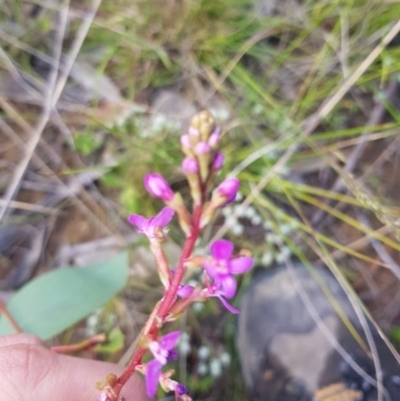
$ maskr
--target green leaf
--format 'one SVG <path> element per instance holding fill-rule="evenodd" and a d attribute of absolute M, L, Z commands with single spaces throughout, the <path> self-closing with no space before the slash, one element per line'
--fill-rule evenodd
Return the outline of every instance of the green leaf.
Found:
<path fill-rule="evenodd" d="M 119 351 L 123 348 L 125 339 L 125 337 L 121 330 L 118 328 L 114 328 L 109 334 L 107 343 L 103 344 L 100 345 L 96 347 L 96 351 L 99 352 L 109 354 L 113 354 Z"/>
<path fill-rule="evenodd" d="M 128 260 L 127 253 L 123 252 L 110 260 L 83 268 L 73 267 L 67 267 L 51 271 L 33 280 L 19 290 L 10 300 L 7 305 L 8 310 L 20 326 L 24 332 L 35 334 L 44 341 L 58 334 L 79 321 L 103 305 L 123 289 L 127 281 L 128 269 Z M 0 317 L 0 335 L 10 334 L 15 332 L 6 318 Z"/>
<path fill-rule="evenodd" d="M 394 326 L 391 331 L 391 335 L 392 339 L 396 344 L 400 344 L 400 326 Z"/>
<path fill-rule="evenodd" d="M 101 142 L 95 138 L 93 134 L 90 132 L 79 132 L 74 135 L 74 137 L 75 147 L 77 151 L 82 153 L 83 155 L 87 156 L 94 152 L 96 150 L 101 146 Z"/>

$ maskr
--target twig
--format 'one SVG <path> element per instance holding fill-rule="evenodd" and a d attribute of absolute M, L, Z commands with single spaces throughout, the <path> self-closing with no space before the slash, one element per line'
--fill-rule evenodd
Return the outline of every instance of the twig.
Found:
<path fill-rule="evenodd" d="M 11 315 L 3 301 L 0 300 L 0 315 L 1 313 L 5 316 L 12 326 L 16 333 L 22 333 L 23 331 L 12 315 Z"/>
<path fill-rule="evenodd" d="M 17 167 L 12 180 L 6 191 L 4 198 L 5 204 L 0 211 L 0 221 L 3 220 L 8 210 L 9 204 L 18 191 L 22 180 L 31 159 L 40 140 L 43 131 L 46 126 L 55 103 L 58 99 L 53 96 L 55 91 L 58 72 L 62 51 L 62 45 L 67 21 L 69 0 L 65 0 L 65 4 L 60 15 L 60 23 L 56 32 L 54 61 L 46 88 L 42 114 L 32 134 L 32 136 L 27 146 L 25 155 Z"/>
<path fill-rule="evenodd" d="M 51 347 L 50 349 L 55 352 L 58 353 L 72 353 L 85 350 L 99 344 L 102 344 L 107 342 L 107 338 L 106 334 L 102 333 L 94 336 L 81 342 L 74 344 L 55 346 Z"/>
<path fill-rule="evenodd" d="M 396 262 L 390 255 L 385 248 L 379 241 L 372 237 L 371 240 L 371 244 L 374 249 L 379 256 L 387 265 L 394 275 L 400 280 L 400 266 Z M 367 217 L 361 213 L 358 213 L 357 216 L 361 223 L 371 229 L 371 225 Z"/>
<path fill-rule="evenodd" d="M 60 46 L 56 46 L 56 55 L 54 59 L 53 69 L 47 87 L 44 109 L 41 118 L 37 124 L 27 148 L 25 156 L 17 168 L 12 181 L 8 188 L 4 197 L 6 204 L 0 211 L 0 221 L 5 217 L 9 203 L 18 191 L 22 179 L 29 163 L 40 140 L 42 133 L 48 122 L 52 111 L 56 104 L 60 96 L 68 78 L 71 69 L 79 52 L 89 30 L 102 0 L 94 0 L 91 9 L 82 23 L 80 27 L 73 43 L 67 59 L 66 65 L 57 83 L 56 80 L 61 56 L 62 44 L 68 13 L 68 8 L 69 0 L 66 0 L 61 14 L 60 29 L 56 32 L 58 33 L 56 41 Z"/>
<path fill-rule="evenodd" d="M 91 202 L 96 205 L 96 201 L 92 197 L 89 192 L 85 191 L 84 184 L 78 182 L 79 180 L 76 176 L 71 176 L 72 183 L 69 185 L 64 183 L 45 163 L 38 155 L 33 154 L 32 159 L 38 167 L 43 168 L 46 175 L 52 178 L 62 189 L 64 194 L 63 199 L 67 196 L 74 197 L 77 204 L 85 213 L 88 216 L 102 229 L 105 234 L 109 235 L 115 232 L 98 218 L 94 212 L 92 205 L 87 206 L 84 201 L 76 197 L 77 193 L 77 189 L 79 189 L 87 199 L 87 203 Z M 0 96 L 0 105 L 7 113 L 28 135 L 33 129 L 31 125 L 25 120 L 18 113 L 5 99 Z M 25 149 L 26 144 L 6 123 L 6 122 L 0 119 L 0 126 L 13 142 L 23 150 Z M 43 151 L 48 154 L 58 163 L 62 169 L 67 170 L 68 168 L 64 163 L 60 156 L 56 153 L 52 147 L 50 146 L 41 138 L 39 145 L 43 147 Z M 58 202 L 52 202 L 53 205 Z M 73 190 L 71 187 L 73 185 Z"/>

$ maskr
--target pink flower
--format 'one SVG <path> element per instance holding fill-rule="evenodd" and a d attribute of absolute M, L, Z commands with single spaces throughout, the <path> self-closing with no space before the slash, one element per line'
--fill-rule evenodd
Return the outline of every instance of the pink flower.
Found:
<path fill-rule="evenodd" d="M 159 341 L 154 341 L 150 343 L 149 348 L 154 357 L 154 359 L 147 363 L 146 370 L 146 380 L 145 378 L 147 396 L 154 397 L 156 393 L 163 366 L 166 365 L 169 360 L 176 359 L 177 355 L 173 349 L 178 343 L 181 331 L 175 331 L 161 337 Z"/>
<path fill-rule="evenodd" d="M 148 219 L 140 215 L 135 214 L 131 214 L 128 218 L 129 222 L 134 225 L 138 228 L 138 232 L 146 235 L 149 239 L 158 237 L 157 231 L 161 229 L 167 225 L 172 219 L 175 213 L 173 209 L 169 207 L 165 207 L 155 216 Z"/>
<path fill-rule="evenodd" d="M 243 257 L 232 258 L 234 247 L 232 242 L 225 240 L 218 240 L 213 243 L 211 247 L 211 252 L 214 258 L 209 262 L 205 262 L 203 265 L 208 274 L 213 280 L 217 290 L 215 291 L 216 296 L 222 295 L 228 298 L 233 298 L 236 292 L 237 284 L 236 286 L 236 281 L 233 275 L 245 273 L 247 271 L 253 266 L 253 259 L 249 257 Z"/>
<path fill-rule="evenodd" d="M 156 173 L 145 175 L 144 184 L 148 192 L 153 196 L 160 198 L 165 201 L 171 201 L 174 197 L 174 193 L 168 183 L 161 175 Z"/>
<path fill-rule="evenodd" d="M 226 179 L 218 186 L 217 191 L 219 195 L 225 197 L 227 200 L 225 204 L 231 203 L 235 198 L 240 186 L 240 181 L 236 178 L 229 178 L 227 179 Z"/>

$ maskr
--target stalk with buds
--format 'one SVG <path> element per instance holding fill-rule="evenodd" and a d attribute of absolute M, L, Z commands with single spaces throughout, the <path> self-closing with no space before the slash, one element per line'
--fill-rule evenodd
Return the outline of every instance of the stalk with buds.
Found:
<path fill-rule="evenodd" d="M 181 384 L 171 378 L 174 372 L 166 367 L 170 361 L 178 357 L 174 349 L 179 341 L 180 331 L 168 332 L 167 323 L 177 320 L 193 302 L 204 302 L 213 297 L 219 298 L 224 306 L 232 313 L 240 313 L 226 301 L 235 296 L 237 287 L 235 275 L 244 273 L 252 267 L 254 261 L 251 257 L 234 254 L 234 247 L 231 242 L 224 240 L 215 241 L 211 246 L 210 255 L 192 255 L 195 244 L 202 231 L 220 209 L 234 200 L 241 184 L 237 178 L 228 178 L 223 181 L 213 190 L 217 172 L 222 168 L 224 161 L 223 155 L 219 150 L 221 139 L 221 131 L 210 112 L 202 111 L 193 117 L 187 132 L 180 139 L 181 148 L 185 156 L 182 162 L 182 169 L 189 184 L 192 201 L 192 211 L 187 209 L 180 194 L 174 192 L 164 177 L 157 173 L 148 174 L 143 181 L 148 192 L 164 202 L 165 206 L 156 216 L 148 218 L 135 214 L 129 216 L 128 221 L 137 228 L 138 232 L 147 236 L 150 244 L 150 248 L 156 259 L 160 279 L 164 287 L 164 295 L 156 305 L 141 333 L 136 350 L 121 376 L 110 374 L 98 386 L 101 391 L 98 401 L 122 401 L 120 394 L 122 388 L 135 372 L 141 372 L 145 377 L 147 394 L 151 397 L 155 395 L 159 386 L 166 392 L 174 391 L 176 400 L 190 401 L 188 390 Z M 170 266 L 162 246 L 166 234 L 164 230 L 176 214 L 186 238 L 185 243 L 177 266 Z M 205 284 L 203 288 L 186 285 L 182 282 L 185 272 L 189 268 L 202 268 Z M 142 362 L 146 353 L 151 357 L 149 362 Z"/>

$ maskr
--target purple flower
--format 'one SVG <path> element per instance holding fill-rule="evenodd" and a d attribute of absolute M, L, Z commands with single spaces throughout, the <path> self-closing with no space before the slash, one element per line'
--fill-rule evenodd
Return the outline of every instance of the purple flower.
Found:
<path fill-rule="evenodd" d="M 197 161 L 193 158 L 187 157 L 183 160 L 182 164 L 182 168 L 185 174 L 186 173 L 190 173 L 194 174 L 198 172 L 199 171 L 199 167 Z"/>
<path fill-rule="evenodd" d="M 160 379 L 160 383 L 163 389 L 167 392 L 173 391 L 175 394 L 175 400 L 179 399 L 183 401 L 192 401 L 192 400 L 188 395 L 188 389 L 182 384 L 170 379 L 167 375 L 161 374 Z"/>
<path fill-rule="evenodd" d="M 230 178 L 226 179 L 218 186 L 217 191 L 220 195 L 226 198 L 227 198 L 227 200 L 225 204 L 231 203 L 235 198 L 240 186 L 240 181 L 236 178 Z"/>
<path fill-rule="evenodd" d="M 224 157 L 222 153 L 218 152 L 215 155 L 213 162 L 212 167 L 214 171 L 217 171 L 222 168 L 222 167 L 224 163 Z"/>
<path fill-rule="evenodd" d="M 229 311 L 234 314 L 238 314 L 241 312 L 228 303 L 221 292 L 221 291 L 216 290 L 211 296 L 214 297 L 218 297 L 221 301 L 225 308 Z"/>
<path fill-rule="evenodd" d="M 179 383 L 177 383 L 176 390 L 176 394 L 180 397 L 184 395 L 188 394 L 188 390 L 183 384 Z"/>
<path fill-rule="evenodd" d="M 174 193 L 168 183 L 161 175 L 156 173 L 145 175 L 144 184 L 148 192 L 153 196 L 160 198 L 165 201 L 171 201 L 174 197 Z"/>
<path fill-rule="evenodd" d="M 180 139 L 181 146 L 184 148 L 190 148 L 191 146 L 190 138 L 188 134 L 185 134 L 181 136 Z"/>
<path fill-rule="evenodd" d="M 204 263 L 204 267 L 208 274 L 214 281 L 217 290 L 214 294 L 218 295 L 222 295 L 228 298 L 233 298 L 236 292 L 237 284 L 236 286 L 236 281 L 233 275 L 245 273 L 247 271 L 253 266 L 253 258 L 241 256 L 243 257 L 232 258 L 234 247 L 232 242 L 225 240 L 218 240 L 213 243 L 211 247 L 211 252 L 213 256 L 212 260 Z"/>
<path fill-rule="evenodd" d="M 181 331 L 175 331 L 161 337 L 159 341 L 154 341 L 150 343 L 149 348 L 154 357 L 154 359 L 147 363 L 146 372 L 146 389 L 148 397 L 154 397 L 156 393 L 162 369 L 163 366 L 166 365 L 169 360 L 176 359 L 176 352 L 172 350 L 178 343 Z"/>
<path fill-rule="evenodd" d="M 188 298 L 193 292 L 195 288 L 195 287 L 188 285 L 180 285 L 178 288 L 177 295 L 182 298 Z"/>
<path fill-rule="evenodd" d="M 157 231 L 162 228 L 166 226 L 172 219 L 175 213 L 173 209 L 169 207 L 165 207 L 155 216 L 148 219 L 140 215 L 135 214 L 131 214 L 128 218 L 129 222 L 134 225 L 138 228 L 138 232 L 146 235 L 149 239 L 157 237 Z"/>

